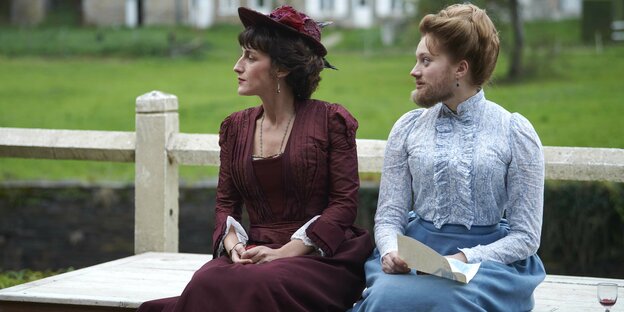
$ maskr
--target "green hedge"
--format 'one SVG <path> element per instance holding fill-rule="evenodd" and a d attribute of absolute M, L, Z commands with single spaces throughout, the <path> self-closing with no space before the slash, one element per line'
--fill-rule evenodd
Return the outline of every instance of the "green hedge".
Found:
<path fill-rule="evenodd" d="M 539 253 L 542 258 L 549 273 L 556 274 L 598 276 L 624 278 L 624 272 L 624 209 L 624 183 L 588 182 L 548 182 L 545 193 L 544 222 L 542 232 L 542 241 Z"/>
<path fill-rule="evenodd" d="M 110 251 L 110 247 L 125 249 L 132 254 L 132 208 L 132 186 L 117 189 L 99 188 L 50 189 L 43 192 L 36 188 L 22 188 L 0 193 L 0 208 L 7 210 L 2 214 L 12 220 L 10 224 L 6 223 L 0 230 L 7 240 L 0 248 L 6 248 L 5 260 L 20 257 L 22 265 L 14 268 L 13 272 L 0 272 L 0 288 L 58 273 L 54 271 L 40 272 L 19 269 L 47 262 L 47 266 L 40 266 L 38 269 L 71 267 L 82 267 L 120 257 L 117 250 Z M 541 246 L 538 252 L 543 261 L 549 274 L 624 278 L 624 187 L 624 183 L 547 181 L 545 192 L 545 202 Z M 182 252 L 209 253 L 210 238 L 212 231 L 214 188 L 182 187 L 180 194 L 180 244 Z M 373 183 L 365 183 L 360 192 L 360 207 L 357 224 L 372 231 L 379 188 Z M 45 233 L 49 222 L 66 229 L 80 230 L 87 234 L 84 241 L 75 245 L 67 240 L 68 234 L 59 230 L 46 236 L 46 245 L 32 244 L 35 240 L 41 242 L 40 232 Z M 101 226 L 107 227 L 106 239 L 111 245 L 98 245 L 90 240 L 101 240 Z M 116 229 L 106 224 L 112 220 L 120 224 Z M 92 215 L 96 217 L 82 219 L 85 214 Z M 15 246 L 19 246 L 18 255 L 14 253 Z M 60 259 L 58 249 L 64 250 Z M 10 261 L 3 268 L 9 270 Z M 70 263 L 67 258 L 68 254 L 72 255 Z M 100 216 L 110 216 L 110 220 Z M 68 221 L 66 215 L 72 216 Z"/>

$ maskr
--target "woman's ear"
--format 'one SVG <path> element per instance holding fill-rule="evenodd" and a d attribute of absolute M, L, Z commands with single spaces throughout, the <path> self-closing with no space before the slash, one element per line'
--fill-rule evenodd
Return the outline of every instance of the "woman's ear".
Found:
<path fill-rule="evenodd" d="M 280 79 L 286 77 L 290 72 L 285 70 L 279 69 L 277 69 L 276 74 L 275 72 L 277 78 Z"/>
<path fill-rule="evenodd" d="M 270 70 L 270 74 L 273 78 L 277 79 L 281 79 L 285 77 L 289 74 L 289 71 L 282 69 L 276 65 L 273 65 Z"/>
<path fill-rule="evenodd" d="M 460 79 L 465 76 L 469 74 L 469 64 L 466 60 L 462 60 L 458 62 L 456 72 L 456 79 Z"/>

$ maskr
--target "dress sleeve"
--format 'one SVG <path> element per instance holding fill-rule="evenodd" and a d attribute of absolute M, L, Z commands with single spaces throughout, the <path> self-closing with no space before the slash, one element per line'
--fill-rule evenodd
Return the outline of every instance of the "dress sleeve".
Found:
<path fill-rule="evenodd" d="M 402 116 L 394 125 L 389 135 L 385 151 L 379 193 L 378 204 L 375 216 L 375 223 L 374 228 L 376 244 L 382 258 L 389 252 L 398 250 L 397 239 L 397 234 L 403 234 L 408 220 L 408 212 L 411 208 L 413 196 L 411 175 L 408 163 L 408 153 L 406 147 L 406 141 L 413 125 L 424 110 L 414 110 Z"/>
<path fill-rule="evenodd" d="M 487 260 L 491 260 L 508 264 L 516 261 L 525 259 L 537 252 L 540 242 L 543 212 L 544 176 L 544 160 L 542 147 L 539 137 L 528 120 L 519 114 L 513 114 L 510 120 L 510 135 L 509 139 L 512 156 L 508 169 L 506 183 L 506 188 L 508 200 L 505 208 L 510 230 L 507 236 L 490 244 L 472 248 L 460 249 L 466 256 L 469 263 L 481 262 Z"/>
<path fill-rule="evenodd" d="M 225 236 L 225 232 L 227 225 L 227 220 L 230 216 L 240 223 L 242 214 L 242 198 L 237 188 L 234 184 L 231 171 L 231 149 L 236 139 L 235 131 L 233 131 L 233 117 L 231 115 L 222 122 L 219 133 L 220 159 L 219 178 L 217 187 L 215 211 L 215 229 L 213 233 L 213 257 L 218 257 L 221 244 Z"/>
<path fill-rule="evenodd" d="M 356 144 L 355 137 L 358 124 L 355 118 L 342 106 L 331 103 L 328 107 L 328 134 L 329 138 L 328 157 L 328 205 L 319 218 L 307 228 L 306 233 L 313 243 L 321 249 L 326 256 L 332 257 L 339 246 L 346 238 L 346 230 L 352 226 L 357 213 L 359 182 Z"/>
<path fill-rule="evenodd" d="M 302 241 L 303 242 L 305 246 L 310 246 L 314 248 L 321 256 L 324 256 L 324 253 L 322 249 L 321 249 L 307 236 L 306 231 L 309 226 L 317 220 L 320 216 L 321 215 L 317 215 L 311 219 L 302 226 L 291 236 L 291 240 L 297 239 Z"/>
<path fill-rule="evenodd" d="M 221 256 L 225 252 L 224 247 L 224 242 L 225 236 L 229 232 L 230 228 L 233 228 L 236 234 L 239 241 L 246 245 L 248 241 L 248 236 L 242 225 L 240 223 L 230 216 L 228 216 L 226 221 L 226 225 L 223 234 L 223 238 L 219 241 L 219 245 L 217 250 L 212 252 L 218 257 Z"/>

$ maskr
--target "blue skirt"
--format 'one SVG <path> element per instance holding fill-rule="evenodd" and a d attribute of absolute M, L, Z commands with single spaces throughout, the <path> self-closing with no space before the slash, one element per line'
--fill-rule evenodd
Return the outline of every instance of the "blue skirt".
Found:
<path fill-rule="evenodd" d="M 416 275 L 415 269 L 407 274 L 387 274 L 382 271 L 379 252 L 376 248 L 365 264 L 366 286 L 361 298 L 353 307 L 352 312 L 369 311 L 529 311 L 534 307 L 533 290 L 545 279 L 545 271 L 542 263 L 537 255 L 509 264 L 505 264 L 493 261 L 484 261 L 473 279 L 467 284 L 429 275 Z M 443 255 L 458 253 L 457 248 L 469 248 L 480 244 L 485 245 L 495 241 L 507 235 L 510 229 L 505 219 L 498 224 L 491 226 L 473 226 L 470 230 L 460 225 L 445 225 L 440 229 L 436 229 L 432 223 L 418 219 L 409 222 L 405 234 L 422 242 Z"/>

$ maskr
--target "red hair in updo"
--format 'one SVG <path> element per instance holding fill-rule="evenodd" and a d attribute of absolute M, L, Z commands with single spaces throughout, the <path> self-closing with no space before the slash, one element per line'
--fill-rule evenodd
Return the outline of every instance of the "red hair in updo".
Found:
<path fill-rule="evenodd" d="M 497 30 L 485 11 L 472 4 L 456 4 L 447 7 L 436 14 L 427 14 L 420 23 L 419 28 L 422 36 L 431 35 L 432 39 L 427 42 L 428 48 L 433 51 L 448 53 L 453 61 L 467 60 L 472 78 L 474 84 L 481 86 L 489 80 L 496 65 L 500 44 Z"/>

